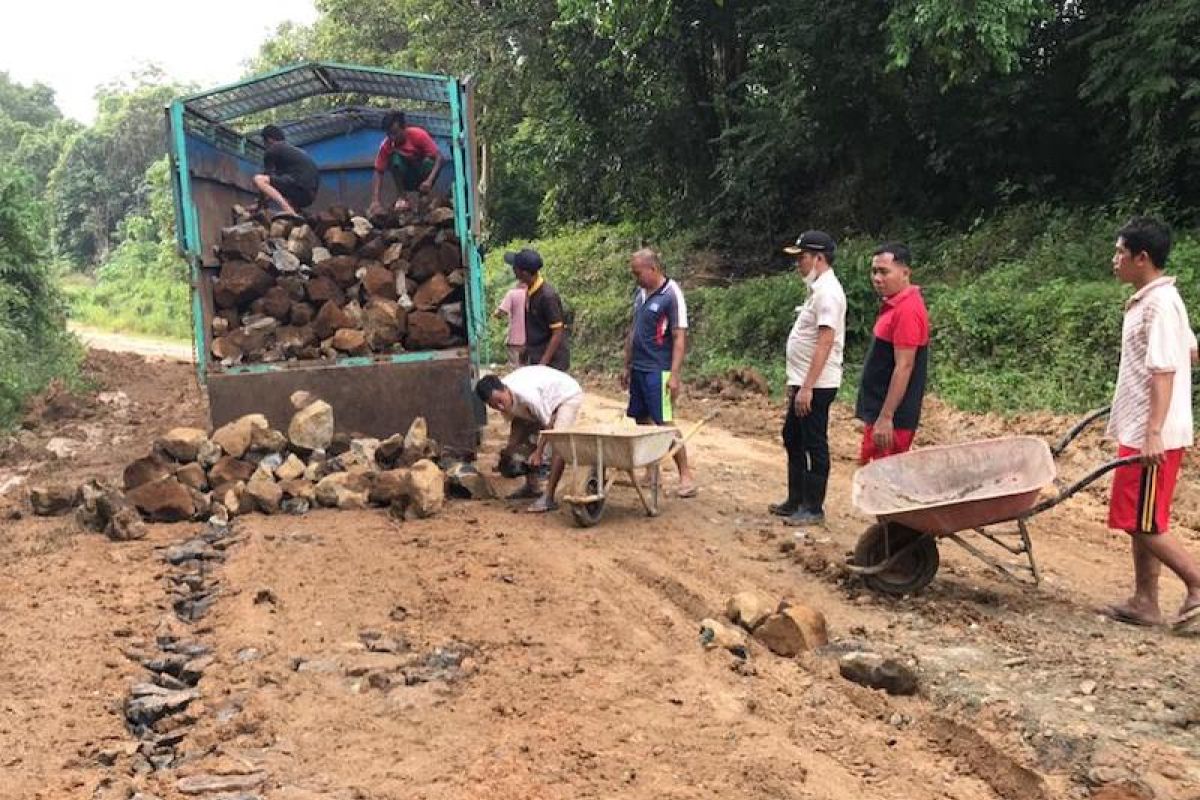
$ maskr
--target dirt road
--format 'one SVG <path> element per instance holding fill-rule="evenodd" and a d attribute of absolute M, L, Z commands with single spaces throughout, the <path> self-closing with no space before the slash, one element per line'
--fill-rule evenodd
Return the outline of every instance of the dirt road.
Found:
<path fill-rule="evenodd" d="M 400 524 L 374 511 L 238 518 L 231 545 L 212 566 L 220 593 L 209 615 L 189 626 L 174 617 L 165 548 L 194 536 L 199 525 L 154 525 L 147 540 L 119 544 L 78 530 L 69 518 L 18 517 L 23 488 L 38 481 L 114 477 L 167 426 L 204 423 L 204 407 L 186 365 L 94 352 L 88 362 L 99 394 L 45 403 L 0 453 L 0 597 L 0 798 L 220 797 L 219 791 L 187 795 L 214 774 L 237 785 L 226 797 L 307 800 L 318 798 L 915 798 L 1200 797 L 1198 641 L 1106 622 L 1090 608 L 1121 594 L 1128 583 L 1126 543 L 1105 531 L 1099 493 L 1088 493 L 1036 522 L 1034 537 L 1047 580 L 1036 590 L 999 578 L 958 550 L 943 547 L 943 569 L 926 593 L 897 601 L 868 595 L 840 566 L 865 524 L 848 505 L 855 430 L 844 409 L 837 410 L 829 527 L 799 537 L 761 512 L 782 486 L 775 411 L 764 398 L 691 397 L 687 409 L 719 411 L 691 448 L 704 488 L 697 500 L 669 500 L 657 520 L 638 514 L 631 490 L 613 500 L 600 527 L 580 531 L 565 514 L 531 518 L 503 501 L 455 502 L 438 518 Z M 145 676 L 135 658 L 175 634 L 212 651 L 173 764 L 145 775 L 120 710 L 132 684 Z M 747 660 L 699 646 L 698 622 L 720 612 L 728 595 L 752 587 L 823 610 L 833 643 L 822 652 L 784 660 L 753 644 Z M 857 648 L 898 655 L 918 664 L 920 696 L 893 697 L 849 683 L 837 673 L 837 654 Z M 1043 416 L 1004 422 L 933 408 L 925 442 L 978 438 L 1008 427 L 1049 435 L 1065 421 Z M 1063 468 L 1076 474 L 1104 452 L 1092 437 Z M 620 414 L 620 405 L 593 393 L 585 416 L 602 420 Z M 44 448 L 53 436 L 77 442 L 74 453 L 58 459 Z M 492 466 L 500 430 L 493 419 L 480 464 Z M 1196 484 L 1187 483 L 1183 514 L 1196 526 Z M 1196 530 L 1185 530 L 1187 544 L 1200 551 Z"/>

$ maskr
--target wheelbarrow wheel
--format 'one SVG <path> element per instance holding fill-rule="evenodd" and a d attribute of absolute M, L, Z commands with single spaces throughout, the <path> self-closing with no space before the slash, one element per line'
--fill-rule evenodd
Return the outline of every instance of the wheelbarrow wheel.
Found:
<path fill-rule="evenodd" d="M 571 510 L 574 521 L 579 527 L 593 527 L 599 523 L 603 514 L 606 499 L 602 498 L 593 502 L 572 504 Z M 603 492 L 604 486 L 603 474 L 592 467 L 583 488 L 583 495 L 597 495 Z"/>
<path fill-rule="evenodd" d="M 883 564 L 898 553 L 905 551 L 888 568 L 876 573 L 862 575 L 863 582 L 874 591 L 891 595 L 906 595 L 918 592 L 931 582 L 939 568 L 940 560 L 936 541 L 931 535 L 894 523 L 876 523 L 868 528 L 860 538 L 855 548 L 854 561 L 857 566 L 870 567 Z"/>

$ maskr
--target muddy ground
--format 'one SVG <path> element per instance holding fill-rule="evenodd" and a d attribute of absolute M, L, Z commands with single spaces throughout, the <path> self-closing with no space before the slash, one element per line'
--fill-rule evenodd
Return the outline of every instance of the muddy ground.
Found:
<path fill-rule="evenodd" d="M 926 592 L 902 600 L 874 596 L 840 566 L 866 524 L 848 504 L 858 435 L 846 408 L 835 410 L 829 526 L 799 535 L 762 513 L 783 488 L 776 402 L 726 386 L 690 393 L 683 416 L 717 412 L 690 447 L 703 490 L 695 500 L 667 500 L 659 519 L 642 516 L 631 488 L 618 487 L 600 527 L 575 529 L 567 514 L 530 517 L 504 501 L 455 502 L 436 518 L 397 524 L 381 511 L 318 511 L 302 517 L 242 517 L 212 574 L 220 592 L 208 616 L 188 625 L 173 614 L 165 549 L 198 533 L 199 524 L 152 525 L 149 538 L 120 544 L 80 530 L 69 517 L 32 518 L 22 496 L 30 484 L 114 478 L 168 426 L 205 423 L 205 408 L 188 364 L 93 351 L 87 364 L 94 392 L 51 395 L 33 409 L 24 428 L 0 447 L 0 798 L 253 797 L 286 800 L 326 798 L 916 798 L 1200 797 L 1200 640 L 1110 623 L 1092 610 L 1127 591 L 1127 542 L 1104 529 L 1103 485 L 1034 520 L 1033 536 L 1045 579 L 1037 590 L 1003 578 L 953 545 L 942 546 L 942 570 Z M 121 710 L 131 685 L 147 674 L 137 661 L 166 634 L 198 642 L 213 651 L 171 767 L 146 773 Z M 719 614 L 730 594 L 750 587 L 814 606 L 828 618 L 831 645 L 821 652 L 785 660 L 753 644 L 746 660 L 698 644 L 699 620 Z M 1041 414 L 1008 420 L 959 414 L 932 402 L 919 444 L 947 443 L 1015 432 L 1054 437 L 1070 421 Z M 897 655 L 918 665 L 920 695 L 896 698 L 849 683 L 838 674 L 837 655 L 856 648 Z M 1194 477 L 1180 488 L 1181 534 L 1200 554 L 1200 495 Z M 1093 434 L 1062 461 L 1061 472 L 1072 478 L 1106 457 L 1105 445 Z M 620 416 L 614 388 L 600 382 L 585 412 L 594 421 Z M 493 419 L 480 463 L 492 466 L 501 430 Z M 239 788 L 188 795 L 214 775 Z M 1164 578 L 1166 606 L 1179 602 L 1179 586 Z"/>

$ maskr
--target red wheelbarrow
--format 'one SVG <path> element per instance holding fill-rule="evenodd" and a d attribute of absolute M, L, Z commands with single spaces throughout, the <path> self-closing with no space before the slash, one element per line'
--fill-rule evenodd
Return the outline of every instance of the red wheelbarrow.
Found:
<path fill-rule="evenodd" d="M 1091 423 L 1107 415 L 1110 408 L 1096 410 L 1075 425 L 1053 449 L 1039 437 L 1019 436 L 928 448 L 877 460 L 855 472 L 852 498 L 856 509 L 877 518 L 859 539 L 849 568 L 873 590 L 892 595 L 911 594 L 923 588 L 934 578 L 939 566 L 938 539 L 949 539 L 1008 577 L 1038 585 L 1041 577 L 1032 549 L 1027 522 L 1031 517 L 1057 506 L 1115 468 L 1140 460 L 1135 456 L 1109 461 L 1046 499 L 1038 500 L 1044 488 L 1056 482 L 1055 458 Z M 963 534 L 970 532 L 1015 556 L 1025 556 L 1028 563 L 1005 563 L 964 538 Z M 1015 522 L 1015 528 L 1003 530 L 992 527 Z"/>

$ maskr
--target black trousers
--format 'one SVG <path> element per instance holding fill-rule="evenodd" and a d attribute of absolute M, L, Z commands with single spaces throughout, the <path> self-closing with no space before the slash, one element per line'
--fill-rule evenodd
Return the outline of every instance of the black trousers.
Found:
<path fill-rule="evenodd" d="M 822 513 L 830 469 L 830 454 L 828 442 L 829 410 L 838 390 L 834 388 L 814 389 L 811 410 L 805 417 L 798 416 L 795 411 L 794 400 L 798 387 L 789 387 L 787 410 L 782 431 L 782 437 L 788 458 L 788 501 L 812 512 Z"/>

